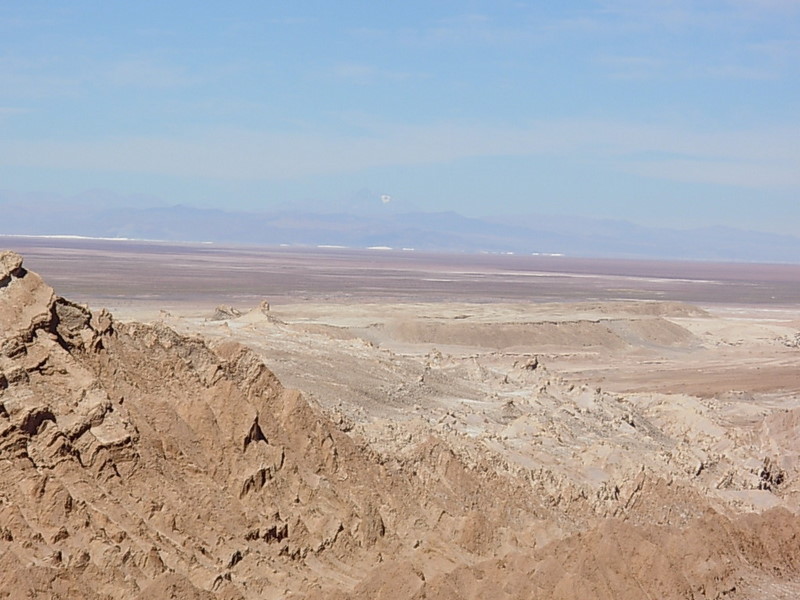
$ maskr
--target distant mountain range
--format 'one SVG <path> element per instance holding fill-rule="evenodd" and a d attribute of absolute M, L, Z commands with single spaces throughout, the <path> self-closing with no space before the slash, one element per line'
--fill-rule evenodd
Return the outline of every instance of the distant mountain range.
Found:
<path fill-rule="evenodd" d="M 4 200 L 0 197 L 0 234 L 33 235 L 70 235 L 94 237 L 274 245 L 373 247 L 407 248 L 424 251 L 564 254 L 570 256 L 648 258 L 761 262 L 800 262 L 800 237 L 754 232 L 721 227 L 681 230 L 644 227 L 626 221 L 527 215 L 513 217 L 469 218 L 453 212 L 423 212 L 315 213 L 287 208 L 272 212 L 243 212 L 175 206 L 133 208 L 91 201 L 78 204 L 48 199 L 34 201 Z"/>

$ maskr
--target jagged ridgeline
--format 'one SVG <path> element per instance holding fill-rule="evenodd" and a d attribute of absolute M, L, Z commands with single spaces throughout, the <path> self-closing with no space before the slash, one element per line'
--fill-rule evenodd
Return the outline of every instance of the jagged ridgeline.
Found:
<path fill-rule="evenodd" d="M 723 515 L 690 490 L 644 473 L 600 501 L 564 486 L 547 488 L 519 475 L 501 473 L 479 459 L 467 462 L 435 435 L 398 457 L 377 454 L 362 440 L 344 433 L 316 407 L 282 385 L 254 353 L 240 345 L 180 336 L 166 326 L 116 322 L 106 311 L 95 312 L 59 297 L 12 252 L 0 253 L 0 598 L 287 598 L 561 598 L 734 598 L 738 584 L 750 577 L 794 577 L 798 571 L 800 523 L 785 509 L 743 516 Z M 656 505 L 660 514 L 680 513 L 680 526 L 648 524 L 648 511 Z"/>

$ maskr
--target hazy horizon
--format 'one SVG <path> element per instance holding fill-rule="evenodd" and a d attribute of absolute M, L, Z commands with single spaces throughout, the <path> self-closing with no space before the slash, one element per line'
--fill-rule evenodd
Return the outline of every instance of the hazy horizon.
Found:
<path fill-rule="evenodd" d="M 800 256 L 800 236 L 718 226 L 697 227 L 686 229 L 641 226 L 626 220 L 544 215 L 494 216 L 490 218 L 467 217 L 455 212 L 405 212 L 385 199 L 375 206 L 367 199 L 332 212 L 296 206 L 265 212 L 247 212 L 228 209 L 197 209 L 182 205 L 130 208 L 118 197 L 108 204 L 96 193 L 89 197 L 63 200 L 39 198 L 33 207 L 23 199 L 5 205 L 0 223 L 0 235 L 66 238 L 115 239 L 161 242 L 182 242 L 304 247 L 412 249 L 427 252 L 557 255 L 579 257 L 722 261 L 727 262 L 797 263 Z"/>
<path fill-rule="evenodd" d="M 800 102 L 800 3 L 793 0 L 720 0 L 704 3 L 612 0 L 543 6 L 524 2 L 448 2 L 374 6 L 353 1 L 296 5 L 235 2 L 223 8 L 179 1 L 167 4 L 38 3 L 0 5 L 0 205 L 89 198 L 103 206 L 174 206 L 262 212 L 301 205 L 330 213 L 361 203 L 389 204 L 396 212 L 453 211 L 472 218 L 493 215 L 545 215 L 628 221 L 642 226 L 684 229 L 719 226 L 793 235 L 800 220 L 800 120 L 797 113 Z"/>

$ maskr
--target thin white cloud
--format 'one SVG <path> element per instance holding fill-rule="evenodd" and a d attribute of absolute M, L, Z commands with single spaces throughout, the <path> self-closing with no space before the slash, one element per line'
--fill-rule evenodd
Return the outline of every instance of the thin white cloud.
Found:
<path fill-rule="evenodd" d="M 729 12 L 712 10 L 712 3 L 703 4 L 691 2 L 687 0 L 603 0 L 596 3 L 593 8 L 575 13 L 569 17 L 554 20 L 550 27 L 569 33 L 602 36 L 637 35 L 650 34 L 665 31 L 674 34 L 701 28 L 710 28 L 715 19 L 717 28 L 724 25 L 730 17 Z"/>
<path fill-rule="evenodd" d="M 797 147 L 798 129 L 766 130 L 719 133 L 697 133 L 674 128 L 628 123 L 587 121 L 538 122 L 522 128 L 491 127 L 457 123 L 444 123 L 428 126 L 378 126 L 368 135 L 355 137 L 302 133 L 259 133 L 237 130 L 216 131 L 190 138 L 142 137 L 69 142 L 59 141 L 0 141 L 0 165 L 89 171 L 146 173 L 181 177 L 244 180 L 272 180 L 351 172 L 372 168 L 441 164 L 475 157 L 520 156 L 562 158 L 567 165 L 571 161 L 595 162 L 615 171 L 681 181 L 699 181 L 740 186 L 800 187 L 800 151 Z"/>
<path fill-rule="evenodd" d="M 414 28 L 403 28 L 395 30 L 387 30 L 371 28 L 354 29 L 351 33 L 359 37 L 377 40 L 391 39 L 406 45 L 427 47 L 448 46 L 505 46 L 529 43 L 542 39 L 545 31 L 544 22 L 536 23 L 530 21 L 524 14 L 520 14 L 520 20 L 510 23 L 499 20 L 485 14 L 469 13 L 431 21 Z"/>
<path fill-rule="evenodd" d="M 58 56 L 45 56 L 37 58 L 19 58 L 11 56 L 0 56 L 0 81 L 4 98 L 44 98 L 53 99 L 84 96 L 95 85 L 160 89 L 182 88 L 204 82 L 215 71 L 207 69 L 201 78 L 182 67 L 150 59 L 130 58 L 113 62 L 72 63 Z"/>
<path fill-rule="evenodd" d="M 761 67 L 748 67 L 741 65 L 719 65 L 717 66 L 708 66 L 702 70 L 702 75 L 717 79 L 742 80 L 763 81 L 776 80 L 781 76 L 774 70 Z"/>
<path fill-rule="evenodd" d="M 759 12 L 768 11 L 782 13 L 786 13 L 797 12 L 800 8 L 800 0 L 731 0 L 731 4 L 742 8 L 759 11 Z"/>
<path fill-rule="evenodd" d="M 692 183 L 713 184 L 742 187 L 754 187 L 767 189 L 778 188 L 793 188 L 800 187 L 800 173 L 797 162 L 772 163 L 766 164 L 754 162 L 693 160 L 687 159 L 670 159 L 633 163 L 628 163 L 622 168 L 627 172 L 652 178 Z"/>
<path fill-rule="evenodd" d="M 787 23 L 786 19 L 797 14 L 800 4 L 799 0 L 711 0 L 700 2 L 693 0 L 600 0 L 593 9 L 582 11 L 568 19 L 554 21 L 566 29 L 573 29 L 589 33 L 620 33 L 625 31 L 639 33 L 663 31 L 678 35 L 692 32 L 707 31 L 714 35 L 727 32 L 743 32 L 768 22 L 777 25 Z"/>
<path fill-rule="evenodd" d="M 283 17 L 268 19 L 267 22 L 271 24 L 284 26 L 288 26 L 301 25 L 308 24 L 313 22 L 313 20 L 307 17 L 296 17 L 286 16 L 288 17 Z"/>
<path fill-rule="evenodd" d="M 600 55 L 592 61 L 606 71 L 609 77 L 617 79 L 648 79 L 663 75 L 666 64 L 665 60 L 648 56 L 631 56 L 609 55 Z"/>
<path fill-rule="evenodd" d="M 336 78 L 363 85 L 385 81 L 403 81 L 422 76 L 404 72 L 382 69 L 372 65 L 361 63 L 345 62 L 334 65 L 329 71 L 330 75 Z"/>
<path fill-rule="evenodd" d="M 14 107 L 0 106 L 0 117 L 17 115 L 29 113 L 30 111 L 29 109 Z"/>
<path fill-rule="evenodd" d="M 114 85 L 148 88 L 158 88 L 165 89 L 183 87 L 199 83 L 201 79 L 191 75 L 184 69 L 144 59 L 129 59 L 112 64 L 107 73 L 107 80 Z"/>
<path fill-rule="evenodd" d="M 800 39 L 778 39 L 759 42 L 760 43 L 751 44 L 750 48 L 756 52 L 763 54 L 777 61 L 784 61 L 788 60 L 797 61 L 800 57 Z"/>
<path fill-rule="evenodd" d="M 72 97 L 79 94 L 85 82 L 82 77 L 67 72 L 62 61 L 56 57 L 28 58 L 20 58 L 12 56 L 0 56 L 0 81 L 3 95 L 7 98 L 55 98 Z"/>

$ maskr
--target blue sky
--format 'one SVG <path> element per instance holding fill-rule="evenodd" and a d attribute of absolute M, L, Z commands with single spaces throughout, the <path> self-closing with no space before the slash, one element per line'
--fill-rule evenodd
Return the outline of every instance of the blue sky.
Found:
<path fill-rule="evenodd" d="M 800 0 L 541 2 L 485 1 L 327 2 L 25 2 L 0 0 L 0 199 L 77 196 L 89 190 L 103 190 L 108 203 L 155 203 L 256 210 L 303 203 L 331 211 L 359 199 L 391 195 L 394 209 L 455 210 L 467 215 L 538 213 L 629 219 L 638 223 L 686 227 L 716 224 L 795 234 L 800 222 Z"/>

